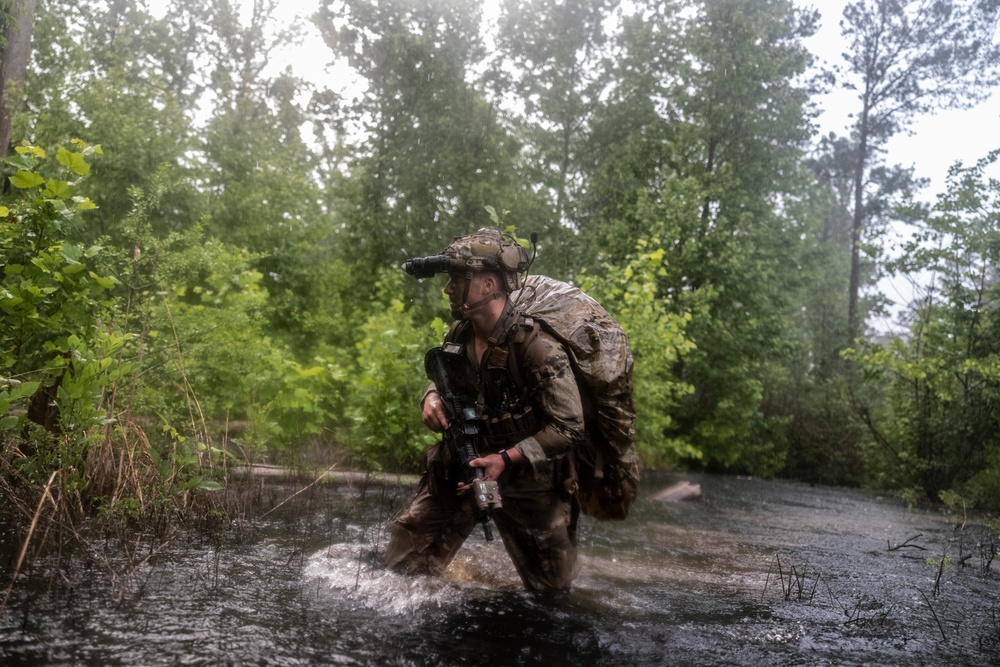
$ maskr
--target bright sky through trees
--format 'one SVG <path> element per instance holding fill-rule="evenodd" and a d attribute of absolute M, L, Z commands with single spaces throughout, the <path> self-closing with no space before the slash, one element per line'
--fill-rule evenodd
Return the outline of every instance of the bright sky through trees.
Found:
<path fill-rule="evenodd" d="M 1000 143 L 1000 137 L 993 132 L 1000 117 L 998 97 L 995 93 L 989 100 L 971 109 L 943 111 L 919 119 L 914 123 L 910 134 L 900 133 L 888 142 L 886 159 L 888 163 L 915 167 L 917 176 L 930 179 L 931 183 L 924 195 L 929 198 L 943 190 L 948 169 L 958 160 L 969 166 Z M 843 61 L 842 55 L 843 41 L 840 30 L 841 15 L 847 0 L 826 0 L 818 8 L 821 13 L 820 29 L 806 44 L 811 51 L 831 65 L 840 65 Z M 822 134 L 833 132 L 844 135 L 851 120 L 849 115 L 859 107 L 854 92 L 836 91 L 820 100 L 822 114 L 818 120 Z M 816 6 L 818 3 L 800 2 L 805 6 Z"/>
<path fill-rule="evenodd" d="M 917 176 L 930 179 L 931 184 L 925 196 L 929 198 L 943 189 L 948 168 L 957 161 L 972 164 L 994 146 L 991 138 L 1000 116 L 1000 107 L 995 96 L 972 109 L 947 111 L 919 119 L 914 125 L 912 135 L 900 134 L 888 143 L 887 163 L 916 167 Z M 275 12 L 277 16 L 290 20 L 298 18 L 303 24 L 304 30 L 300 45 L 288 50 L 274 66 L 277 71 L 289 65 L 300 76 L 319 85 L 345 89 L 353 85 L 349 71 L 330 63 L 331 55 L 309 18 L 314 10 L 315 2 L 304 3 L 300 0 L 279 0 L 279 6 L 287 5 L 288 10 Z M 839 24 L 846 0 L 827 0 L 818 8 L 821 13 L 820 30 L 805 44 L 820 58 L 833 66 L 841 63 L 842 41 Z M 821 132 L 844 134 L 850 120 L 849 115 L 857 105 L 851 93 L 837 91 L 820 99 L 822 114 L 818 120 Z M 164 12 L 169 0 L 150 0 L 150 8 L 156 13 Z M 817 6 L 814 2 L 803 1 L 802 6 Z M 252 2 L 244 0 L 248 12 Z"/>
<path fill-rule="evenodd" d="M 995 93 L 990 99 L 971 109 L 942 111 L 919 118 L 912 124 L 909 132 L 901 132 L 887 142 L 885 164 L 913 167 L 918 178 L 928 179 L 929 185 L 921 194 L 921 199 L 932 203 L 938 194 L 944 192 L 949 168 L 957 162 L 970 166 L 1000 144 L 992 128 L 997 127 L 1000 108 Z M 331 62 L 333 56 L 310 19 L 318 3 L 314 0 L 304 3 L 300 0 L 278 0 L 279 10 L 274 14 L 282 21 L 299 21 L 302 27 L 300 43 L 277 54 L 270 69 L 274 74 L 290 66 L 296 74 L 320 87 L 328 87 L 347 95 L 359 85 L 346 65 Z M 797 0 L 802 7 L 817 7 L 821 15 L 819 30 L 805 44 L 817 57 L 817 66 L 836 67 L 843 63 L 842 53 L 844 41 L 841 35 L 840 22 L 847 0 L 826 0 L 822 3 Z M 817 101 L 821 113 L 817 121 L 820 136 L 832 133 L 845 136 L 850 131 L 851 115 L 860 108 L 856 93 L 837 86 Z M 911 284 L 884 279 L 878 289 L 902 308 L 912 299 L 915 289 Z M 906 240 L 911 230 L 899 227 L 886 242 L 886 250 L 892 255 L 892 248 Z M 163 13 L 170 0 L 148 0 L 152 11 L 159 14 Z M 875 326 L 879 329 L 893 329 L 895 316 Z M 253 4 L 252 0 L 242 0 L 247 21 Z M 498 0 L 486 0 L 486 17 L 496 14 L 490 9 Z"/>

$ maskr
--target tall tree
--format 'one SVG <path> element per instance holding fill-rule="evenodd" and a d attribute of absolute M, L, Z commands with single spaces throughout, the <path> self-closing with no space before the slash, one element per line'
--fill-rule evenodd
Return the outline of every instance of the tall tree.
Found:
<path fill-rule="evenodd" d="M 824 284 L 809 295 L 809 308 L 813 317 L 812 328 L 815 354 L 823 376 L 828 376 L 839 364 L 839 353 L 848 343 L 847 320 L 842 316 L 847 310 L 849 291 L 848 278 L 854 257 L 853 228 L 853 212 L 856 200 L 856 171 L 858 147 L 854 140 L 830 134 L 820 140 L 816 153 L 805 163 L 816 179 L 820 195 L 826 201 L 822 205 L 823 225 L 817 229 L 815 239 L 824 258 Z M 863 193 L 863 207 L 866 212 L 869 241 L 874 241 L 891 224 L 895 202 L 924 186 L 924 181 L 915 178 L 912 168 L 885 165 L 882 152 L 870 156 L 866 187 Z M 874 281 L 879 275 L 879 267 L 869 258 L 859 260 L 858 273 L 862 284 Z M 860 310 L 867 312 L 882 307 L 881 295 L 874 295 L 860 302 Z"/>
<path fill-rule="evenodd" d="M 506 0 L 500 4 L 499 28 L 496 35 L 497 52 L 491 77 L 498 86 L 501 99 L 509 91 L 523 106 L 529 150 L 532 154 L 535 180 L 555 192 L 554 211 L 556 220 L 565 221 L 571 190 L 580 187 L 580 155 L 591 119 L 610 89 L 613 75 L 608 23 L 616 14 L 620 0 Z"/>
<path fill-rule="evenodd" d="M 282 48 L 296 41 L 299 25 L 284 23 L 278 0 L 257 0 L 251 6 L 231 0 L 218 0 L 204 10 L 207 31 L 203 61 L 213 99 L 211 111 L 199 138 L 200 160 L 195 170 L 205 193 L 207 214 L 206 230 L 226 242 L 254 252 L 253 264 L 269 294 L 269 333 L 290 344 L 303 358 L 313 358 L 317 346 L 344 340 L 338 336 L 348 325 L 330 326 L 343 305 L 336 286 L 331 287 L 330 272 L 340 270 L 333 261 L 331 249 L 336 232 L 329 213 L 322 206 L 328 187 L 317 173 L 317 155 L 302 137 L 302 129 L 313 116 L 303 106 L 312 88 L 286 68 L 280 71 L 274 64 Z"/>
<path fill-rule="evenodd" d="M 854 172 L 854 194 L 848 314 L 848 345 L 861 335 L 862 315 L 859 303 L 862 279 L 862 248 L 870 210 L 866 205 L 865 194 L 871 184 L 871 174 L 876 155 L 889 138 L 902 131 L 917 115 L 938 109 L 968 107 L 986 98 L 998 80 L 1000 60 L 1000 45 L 995 42 L 994 35 L 1000 15 L 1000 4 L 994 0 L 858 0 L 845 8 L 840 27 L 846 42 L 844 59 L 848 76 L 842 83 L 848 89 L 857 91 L 859 107 L 853 129 L 857 150 Z"/>
<path fill-rule="evenodd" d="M 373 269 L 402 262 L 409 254 L 437 251 L 449 237 L 488 222 L 485 205 L 518 211 L 518 200 L 527 198 L 531 191 L 518 185 L 514 165 L 520 146 L 505 133 L 496 110 L 470 84 L 474 69 L 485 57 L 480 32 L 481 6 L 462 0 L 375 0 L 326 0 L 314 19 L 335 56 L 346 59 L 368 86 L 340 111 L 359 130 L 341 205 L 342 248 L 352 261 L 364 267 L 360 274 L 370 276 Z"/>
<path fill-rule="evenodd" d="M 164 19 L 155 19 L 134 1 L 86 5 L 72 0 L 49 0 L 40 6 L 36 24 L 36 42 L 27 90 L 29 104 L 37 111 L 21 131 L 46 149 L 77 137 L 104 148 L 103 157 L 94 161 L 92 177 L 86 182 L 99 206 L 81 232 L 91 239 L 104 235 L 120 240 L 121 224 L 133 206 L 130 187 L 147 189 L 165 164 L 172 171 L 171 181 L 183 174 L 192 149 L 191 100 L 180 97 L 178 92 L 192 90 L 188 74 L 180 73 L 171 60 L 191 59 L 197 46 L 180 38 L 179 26 L 170 21 L 182 19 L 183 13 L 168 14 Z M 198 204 L 191 185 L 174 187 L 159 200 L 159 210 L 150 212 L 149 222 L 156 231 L 178 229 L 198 216 Z"/>
<path fill-rule="evenodd" d="M 903 214 L 921 230 L 905 246 L 895 268 L 909 272 L 924 272 L 935 277 L 932 288 L 914 308 L 909 335 L 884 345 L 863 344 L 854 355 L 865 372 L 868 383 L 882 388 L 881 400 L 867 403 L 863 412 L 873 445 L 868 453 L 873 474 L 897 488 L 922 490 L 932 500 L 945 499 L 944 493 L 959 494 L 965 503 L 983 503 L 992 508 L 1000 505 L 1000 438 L 1000 334 L 1000 282 L 996 271 L 1000 258 L 1000 182 L 993 175 L 1000 160 L 1000 150 L 995 150 L 972 167 L 957 165 L 949 170 L 948 187 L 932 207 L 914 203 Z"/>
<path fill-rule="evenodd" d="M 676 413 L 674 437 L 685 436 L 711 465 L 740 465 L 773 472 L 781 459 L 767 450 L 782 415 L 764 412 L 765 394 L 773 384 L 767 366 L 789 354 L 787 331 L 794 313 L 790 299 L 799 280 L 805 222 L 788 215 L 787 201 L 804 186 L 799 167 L 809 134 L 805 73 L 809 56 L 801 41 L 815 29 L 814 12 L 801 12 L 785 0 L 749 3 L 732 0 L 707 0 L 694 11 L 671 10 L 656 2 L 641 4 L 636 19 L 625 26 L 629 33 L 650 40 L 630 42 L 619 87 L 602 113 L 593 138 L 604 141 L 621 130 L 623 118 L 644 120 L 607 157 L 621 160 L 614 164 L 594 162 L 596 179 L 588 184 L 591 220 L 600 221 L 599 242 L 590 244 L 620 256 L 629 253 L 639 238 L 657 238 L 666 251 L 667 270 L 660 280 L 661 295 L 695 314 L 688 331 L 697 348 L 682 359 L 677 369 L 695 389 Z M 618 191 L 626 183 L 633 191 Z"/>
<path fill-rule="evenodd" d="M 816 250 L 822 257 L 821 265 L 826 267 L 819 281 L 809 293 L 804 316 L 808 319 L 807 328 L 811 333 L 812 347 L 818 377 L 829 377 L 833 374 L 846 338 L 846 321 L 842 314 L 846 312 L 851 251 L 851 216 L 854 183 L 853 174 L 856 161 L 856 147 L 849 139 L 831 134 L 821 139 L 815 152 L 806 163 L 816 179 L 816 204 L 820 209 L 821 223 L 814 232 Z"/>
<path fill-rule="evenodd" d="M 6 156 L 10 144 L 14 111 L 23 98 L 24 79 L 30 54 L 32 31 L 37 0 L 4 0 L 0 6 L 3 18 L 2 25 L 4 38 L 0 63 L 0 154 Z"/>

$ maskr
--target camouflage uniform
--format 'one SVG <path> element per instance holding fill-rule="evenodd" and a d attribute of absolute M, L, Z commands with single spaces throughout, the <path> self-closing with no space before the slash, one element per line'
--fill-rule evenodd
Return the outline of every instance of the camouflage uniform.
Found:
<path fill-rule="evenodd" d="M 465 362 L 454 381 L 458 390 L 476 399 L 487 433 L 477 447 L 481 456 L 516 446 L 527 461 L 505 470 L 498 480 L 503 506 L 493 512 L 493 518 L 507 550 L 525 586 L 533 590 L 559 590 L 569 588 L 576 573 L 577 525 L 580 508 L 575 494 L 576 481 L 570 455 L 585 436 L 585 407 L 565 347 L 533 322 L 519 317 L 509 303 L 496 328 L 499 344 L 487 352 L 486 370 L 472 356 L 472 329 L 463 322 L 454 324 L 447 340 L 465 344 Z M 442 574 L 476 524 L 468 494 L 458 495 L 455 489 L 460 476 L 442 442 L 428 451 L 427 467 L 414 500 L 394 524 L 385 559 L 387 566 L 403 573 Z M 511 346 L 517 346 L 516 354 L 507 354 Z"/>

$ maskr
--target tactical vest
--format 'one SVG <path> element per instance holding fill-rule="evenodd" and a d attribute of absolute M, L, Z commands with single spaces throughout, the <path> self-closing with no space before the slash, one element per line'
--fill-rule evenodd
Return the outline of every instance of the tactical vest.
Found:
<path fill-rule="evenodd" d="M 491 453 L 508 448 L 533 435 L 542 427 L 541 419 L 529 401 L 529 392 L 522 376 L 517 357 L 509 353 L 511 344 L 521 346 L 537 333 L 529 328 L 515 326 L 498 340 L 492 342 L 481 364 L 474 363 L 471 357 L 471 327 L 467 321 L 463 320 L 453 324 L 446 337 L 446 342 L 462 344 L 468 363 L 464 365 L 467 374 L 463 377 L 456 378 L 457 389 L 475 400 L 478 415 L 482 421 L 484 440 L 479 447 L 481 454 Z M 509 321 L 509 313 L 505 313 L 501 323 Z"/>

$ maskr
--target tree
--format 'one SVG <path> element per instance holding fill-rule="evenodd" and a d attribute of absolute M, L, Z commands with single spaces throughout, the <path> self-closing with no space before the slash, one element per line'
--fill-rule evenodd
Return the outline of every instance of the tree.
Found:
<path fill-rule="evenodd" d="M 192 91 L 185 74 L 174 66 L 173 59 L 184 60 L 197 45 L 181 40 L 182 11 L 157 21 L 134 2 L 86 5 L 70 0 L 50 0 L 40 6 L 35 29 L 36 44 L 26 91 L 30 107 L 36 111 L 18 131 L 43 147 L 52 147 L 75 137 L 85 137 L 90 143 L 100 143 L 105 152 L 86 185 L 99 205 L 85 228 L 76 231 L 90 240 L 106 235 L 131 247 L 134 238 L 122 238 L 120 226 L 132 208 L 131 187 L 150 188 L 154 177 L 166 164 L 174 182 L 184 181 L 163 194 L 157 211 L 149 211 L 149 226 L 158 233 L 181 229 L 200 215 L 198 199 L 185 169 L 193 147 L 190 99 L 178 97 L 179 91 Z"/>
<path fill-rule="evenodd" d="M 925 271 L 936 277 L 934 287 L 915 307 L 909 337 L 892 339 L 887 345 L 866 344 L 853 353 L 869 384 L 883 388 L 882 401 L 866 401 L 860 411 L 871 434 L 869 466 L 879 483 L 917 491 L 933 500 L 944 499 L 943 493 L 959 494 L 971 502 L 1000 507 L 1000 425 L 996 416 L 1000 413 L 1000 283 L 995 269 L 1000 261 L 1000 181 L 988 175 L 1000 159 L 1000 151 L 994 151 L 971 168 L 957 165 L 949 171 L 948 189 L 931 208 L 913 203 L 903 214 L 921 227 L 895 264 L 903 271 Z"/>
<path fill-rule="evenodd" d="M 473 68 L 483 60 L 479 5 L 461 0 L 414 2 L 407 0 L 329 0 L 322 4 L 315 20 L 332 52 L 346 61 L 369 85 L 354 101 L 341 107 L 341 114 L 358 130 L 349 167 L 351 177 L 342 190 L 339 240 L 344 257 L 356 265 L 370 290 L 370 275 L 384 264 L 401 264 L 408 256 L 440 251 L 444 240 L 489 222 L 484 205 L 520 212 L 532 198 L 532 192 L 518 182 L 515 161 L 521 146 L 504 131 L 497 112 L 470 83 Z"/>
<path fill-rule="evenodd" d="M 6 156 L 10 144 L 14 111 L 23 99 L 23 90 L 25 74 L 30 54 L 33 22 L 37 0 L 5 0 L 0 6 L 4 20 L 2 24 L 4 40 L 2 45 L 2 61 L 0 61 L 0 155 Z"/>
<path fill-rule="evenodd" d="M 851 252 L 851 203 L 853 199 L 853 174 L 856 161 L 856 147 L 849 139 L 831 134 L 820 140 L 818 147 L 806 164 L 816 180 L 815 205 L 821 208 L 819 216 L 821 223 L 814 233 L 818 263 L 824 270 L 818 282 L 804 295 L 807 299 L 805 312 L 806 326 L 811 333 L 813 358 L 817 368 L 817 376 L 827 378 L 832 376 L 839 365 L 839 355 L 847 336 L 846 321 L 843 315 L 847 310 L 848 282 Z"/>
<path fill-rule="evenodd" d="M 1000 44 L 995 43 L 994 34 L 1000 14 L 1000 4 L 994 0 L 860 0 L 845 7 L 840 27 L 846 42 L 844 58 L 849 76 L 841 85 L 857 92 L 860 105 L 853 128 L 857 151 L 854 169 L 854 194 L 848 314 L 849 345 L 862 333 L 859 301 L 862 279 L 862 252 L 865 230 L 871 211 L 866 202 L 875 156 L 889 138 L 907 128 L 907 124 L 920 114 L 944 108 L 966 108 L 986 98 L 1000 75 Z"/>
<path fill-rule="evenodd" d="M 534 168 L 534 179 L 555 191 L 554 216 L 558 222 L 566 221 L 568 204 L 572 201 L 569 190 L 580 188 L 580 155 L 592 116 L 603 103 L 603 96 L 609 91 L 612 81 L 611 53 L 608 48 L 610 41 L 606 23 L 616 12 L 619 0 L 507 0 L 501 4 L 496 56 L 491 77 L 497 84 L 500 99 L 509 91 L 523 105 L 526 137 Z"/>
<path fill-rule="evenodd" d="M 798 11 L 786 1 L 748 3 L 729 0 L 709 0 L 690 13 L 656 2 L 644 3 L 624 27 L 631 39 L 620 64 L 617 87 L 594 121 L 593 140 L 616 145 L 602 153 L 606 158 L 588 163 L 587 212 L 581 234 L 609 257 L 627 255 L 642 236 L 657 237 L 662 241 L 671 270 L 657 280 L 659 292 L 679 311 L 693 313 L 687 332 L 697 347 L 679 360 L 674 371 L 695 388 L 675 412 L 672 430 L 665 437 L 685 437 L 709 465 L 775 472 L 781 465 L 780 448 L 773 447 L 783 415 L 779 403 L 765 401 L 773 383 L 768 364 L 785 362 L 793 350 L 788 335 L 795 309 L 791 301 L 806 267 L 801 240 L 811 222 L 788 215 L 788 202 L 805 187 L 800 165 L 809 134 L 805 72 L 809 57 L 801 41 L 815 26 L 815 13 Z"/>

